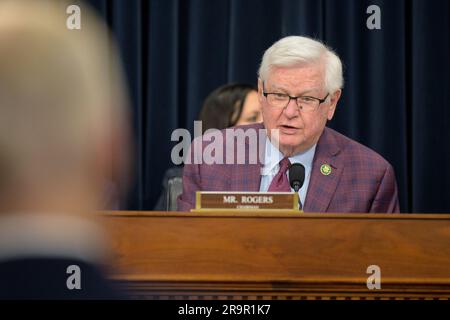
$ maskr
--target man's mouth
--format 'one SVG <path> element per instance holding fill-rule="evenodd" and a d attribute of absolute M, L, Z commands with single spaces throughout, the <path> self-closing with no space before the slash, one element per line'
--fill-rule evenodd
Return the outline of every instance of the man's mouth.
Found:
<path fill-rule="evenodd" d="M 280 131 L 280 133 L 287 134 L 289 135 L 296 134 L 300 128 L 294 126 L 288 125 L 279 125 L 278 128 Z"/>

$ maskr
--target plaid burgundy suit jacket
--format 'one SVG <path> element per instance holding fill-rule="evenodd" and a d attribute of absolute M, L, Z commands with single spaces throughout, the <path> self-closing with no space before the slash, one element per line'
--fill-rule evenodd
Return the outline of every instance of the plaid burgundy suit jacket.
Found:
<path fill-rule="evenodd" d="M 396 180 L 393 168 L 385 159 L 372 150 L 331 129 L 326 127 L 318 141 L 314 157 L 310 181 L 303 209 L 305 212 L 386 213 L 399 212 L 398 194 Z M 178 199 L 178 211 L 188 211 L 195 207 L 195 191 L 259 191 L 261 178 L 261 163 L 251 164 L 226 164 L 224 159 L 224 164 L 185 164 L 183 175 L 183 192 Z M 261 152 L 266 144 L 259 140 L 258 149 L 251 147 L 246 139 L 245 148 L 247 153 Z M 263 123 L 236 127 L 232 130 L 264 129 Z M 330 175 L 323 175 L 320 169 L 323 164 L 329 164 L 332 168 Z M 192 145 L 201 143 L 204 149 L 209 143 L 197 138 Z M 190 155 L 192 160 L 193 149 L 191 145 Z M 231 150 L 224 146 L 224 153 Z M 235 151 L 238 143 L 233 146 Z"/>

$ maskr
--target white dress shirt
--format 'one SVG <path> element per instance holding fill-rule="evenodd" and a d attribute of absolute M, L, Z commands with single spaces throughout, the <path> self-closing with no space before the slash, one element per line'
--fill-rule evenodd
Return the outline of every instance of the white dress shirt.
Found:
<path fill-rule="evenodd" d="M 260 191 L 264 192 L 268 191 L 270 185 L 274 177 L 279 172 L 279 163 L 284 157 L 280 151 L 269 141 L 271 140 L 267 138 L 266 141 L 265 146 L 264 163 L 261 170 L 261 174 Z M 312 164 L 316 148 L 316 144 L 304 152 L 289 157 L 291 164 L 296 163 L 301 163 L 305 168 L 305 179 L 303 185 L 298 192 L 302 205 L 304 205 L 311 175 Z M 290 191 L 294 191 L 292 187 Z"/>

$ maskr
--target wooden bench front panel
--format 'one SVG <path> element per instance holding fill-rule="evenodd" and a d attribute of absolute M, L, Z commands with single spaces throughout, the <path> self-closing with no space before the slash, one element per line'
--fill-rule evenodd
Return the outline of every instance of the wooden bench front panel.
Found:
<path fill-rule="evenodd" d="M 132 297 L 152 299 L 406 299 L 441 299 L 450 297 L 450 215 L 318 214 L 273 214 L 243 213 L 239 214 L 221 213 L 204 214 L 153 212 L 118 212 L 106 213 L 102 218 L 104 225 L 110 233 L 113 256 L 111 262 L 112 276 Z M 381 290 L 368 290 L 366 283 L 369 276 L 366 272 L 369 265 L 378 265 L 381 270 Z"/>

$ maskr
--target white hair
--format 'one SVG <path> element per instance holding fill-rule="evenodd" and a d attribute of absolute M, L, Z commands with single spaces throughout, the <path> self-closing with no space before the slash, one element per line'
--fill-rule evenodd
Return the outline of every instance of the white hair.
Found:
<path fill-rule="evenodd" d="M 49 177 L 58 175 L 54 172 L 71 172 L 84 164 L 88 154 L 92 156 L 101 141 L 124 128 L 126 123 L 128 98 L 119 61 L 114 45 L 104 24 L 84 4 L 83 11 L 84 21 L 88 22 L 88 29 L 70 30 L 66 28 L 65 3 L 33 1 L 9 1 L 1 0 L 0 5 L 0 183 L 0 188 L 8 186 L 7 182 L 29 180 L 31 176 Z"/>
<path fill-rule="evenodd" d="M 281 39 L 276 42 L 269 48 L 264 53 L 258 73 L 259 78 L 263 81 L 267 80 L 271 68 L 276 67 L 292 67 L 300 65 L 306 65 L 318 63 L 324 63 L 325 67 L 324 84 L 326 90 L 331 93 L 335 92 L 343 87 L 343 83 L 342 64 L 340 58 L 329 48 L 319 41 L 310 38 L 299 36 L 289 36 Z"/>

